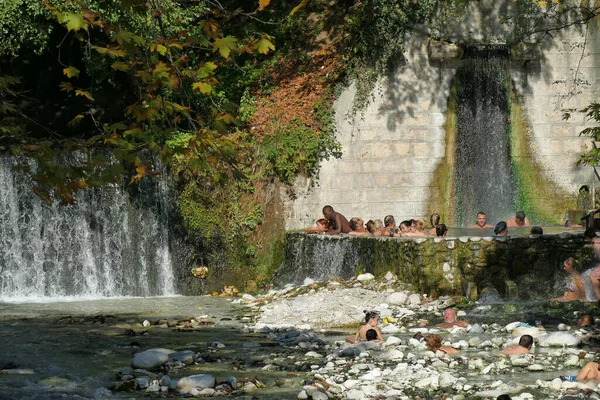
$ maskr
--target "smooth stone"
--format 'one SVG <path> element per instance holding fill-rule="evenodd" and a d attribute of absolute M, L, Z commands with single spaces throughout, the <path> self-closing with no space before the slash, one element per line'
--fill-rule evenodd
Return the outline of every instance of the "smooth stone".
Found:
<path fill-rule="evenodd" d="M 189 393 L 192 389 L 196 389 L 213 388 L 215 385 L 215 377 L 209 374 L 199 374 L 186 377 L 180 378 L 177 384 L 177 389 L 186 393 Z"/>
<path fill-rule="evenodd" d="M 363 282 L 368 281 L 375 279 L 374 275 L 370 273 L 366 273 L 358 275 L 356 279 L 359 281 Z"/>
<path fill-rule="evenodd" d="M 387 303 L 391 304 L 392 305 L 403 305 L 407 303 L 408 301 L 408 296 L 404 293 L 400 292 L 396 292 L 391 294 L 387 297 Z"/>
<path fill-rule="evenodd" d="M 570 333 L 566 332 L 553 332 L 553 333 L 543 336 L 538 337 L 539 345 L 544 347 L 559 346 L 577 346 L 581 342 L 581 338 Z"/>
<path fill-rule="evenodd" d="M 580 361 L 580 360 L 579 356 L 575 355 L 570 355 L 565 362 L 565 366 L 578 366 Z"/>
<path fill-rule="evenodd" d="M 145 319 L 142 323 L 142 326 L 145 327 L 149 327 L 151 325 L 150 321 L 146 320 Z"/>
<path fill-rule="evenodd" d="M 215 393 L 216 392 L 214 389 L 210 388 L 205 388 L 201 390 L 200 390 L 196 396 L 201 397 L 212 397 Z"/>
<path fill-rule="evenodd" d="M 190 350 L 184 350 L 178 352 L 172 353 L 168 355 L 170 361 L 178 361 L 183 363 L 184 364 L 189 365 L 193 363 L 194 362 L 195 352 L 194 352 Z"/>
<path fill-rule="evenodd" d="M 297 399 L 301 400 L 305 400 L 308 399 L 308 396 L 305 390 L 303 390 L 297 395 Z"/>
<path fill-rule="evenodd" d="M 421 300 L 419 295 L 417 294 L 411 294 L 409 297 L 409 302 L 413 305 L 419 305 L 421 304 Z"/>
<path fill-rule="evenodd" d="M 228 376 L 223 382 L 227 384 L 234 390 L 238 389 L 237 388 L 237 378 L 233 376 Z"/>
<path fill-rule="evenodd" d="M 528 354 L 522 354 L 520 355 L 514 355 L 510 357 L 511 364 L 514 366 L 526 366 L 530 364 L 534 357 Z"/>
<path fill-rule="evenodd" d="M 479 324 L 476 323 L 469 326 L 471 327 L 467 331 L 471 334 L 479 334 L 484 332 L 483 328 Z"/>
<path fill-rule="evenodd" d="M 381 353 L 378 357 L 379 359 L 386 360 L 402 360 L 404 356 L 404 352 L 395 349 L 391 349 Z"/>
<path fill-rule="evenodd" d="M 313 284 L 315 281 L 311 278 L 308 277 L 304 279 L 303 284 L 305 286 Z"/>
<path fill-rule="evenodd" d="M 439 377 L 439 385 L 441 388 L 445 388 L 453 386 L 456 382 L 457 382 L 458 378 L 447 372 L 442 372 Z"/>
<path fill-rule="evenodd" d="M 392 271 L 388 271 L 384 277 L 387 281 L 390 281 L 394 279 L 394 275 L 390 272 Z"/>
<path fill-rule="evenodd" d="M 170 386 L 171 382 L 171 378 L 167 375 L 164 375 L 160 380 L 159 382 L 160 386 Z"/>
<path fill-rule="evenodd" d="M 352 389 L 345 393 L 345 395 L 346 399 L 353 400 L 361 400 L 366 398 L 366 397 L 365 393 L 360 390 L 354 389 Z"/>
<path fill-rule="evenodd" d="M 401 343 L 401 339 L 397 337 L 393 336 L 389 336 L 386 341 L 384 346 L 388 346 L 397 345 Z"/>
<path fill-rule="evenodd" d="M 387 334 L 391 334 L 399 332 L 399 328 L 395 325 L 394 324 L 390 324 L 388 325 L 387 325 L 382 328 L 381 327 L 381 332 Z"/>
<path fill-rule="evenodd" d="M 527 370 L 532 371 L 542 371 L 546 369 L 542 366 L 543 365 L 538 364 L 533 364 L 526 367 Z"/>
<path fill-rule="evenodd" d="M 167 349 L 156 348 L 148 350 L 135 354 L 131 363 L 133 368 L 152 369 L 156 368 L 166 363 L 169 359 L 169 354 L 174 353 L 174 351 Z"/>
<path fill-rule="evenodd" d="M 139 389 L 145 389 L 149 387 L 149 379 L 146 377 L 138 377 L 140 378 L 136 378 L 135 380 Z"/>
<path fill-rule="evenodd" d="M 318 391 L 312 394 L 312 400 L 328 400 L 328 395 L 322 392 Z"/>
<path fill-rule="evenodd" d="M 318 353 L 313 351 L 310 351 L 305 354 L 305 357 L 316 358 L 323 358 L 323 355 L 322 355 Z"/>
<path fill-rule="evenodd" d="M 34 371 L 30 369 L 2 369 L 4 370 L 0 370 L 0 374 L 15 375 L 29 375 L 34 374 Z"/>

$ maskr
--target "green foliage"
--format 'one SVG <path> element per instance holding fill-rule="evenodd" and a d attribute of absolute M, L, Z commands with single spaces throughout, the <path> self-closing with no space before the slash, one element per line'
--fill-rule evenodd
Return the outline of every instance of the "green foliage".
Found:
<path fill-rule="evenodd" d="M 582 130 L 579 135 L 589 137 L 594 142 L 600 141 L 600 127 L 596 125 L 600 122 L 600 103 L 596 102 L 590 104 L 577 112 L 585 114 L 586 122 L 593 124 L 593 125 Z M 581 153 L 578 161 L 578 165 L 586 165 L 595 167 L 600 165 L 600 150 L 594 145 L 590 145 L 585 152 Z M 575 110 L 566 110 L 563 115 L 563 120 L 569 120 Z"/>

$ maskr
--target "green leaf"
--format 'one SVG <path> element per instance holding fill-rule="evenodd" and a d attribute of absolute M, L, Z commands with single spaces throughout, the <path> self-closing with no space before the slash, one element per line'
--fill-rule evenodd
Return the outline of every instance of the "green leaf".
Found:
<path fill-rule="evenodd" d="M 63 69 L 63 73 L 69 78 L 76 77 L 78 76 L 80 72 L 77 68 L 71 66 L 67 68 L 65 68 Z"/>
<path fill-rule="evenodd" d="M 121 46 L 124 43 L 130 43 L 134 41 L 139 44 L 144 41 L 143 40 L 140 36 L 138 36 L 131 32 L 122 30 L 122 31 L 117 32 L 113 37 L 113 41 L 114 41 L 118 42 Z"/>
<path fill-rule="evenodd" d="M 85 23 L 83 14 L 77 13 L 78 14 L 67 12 L 62 13 L 58 13 L 57 17 L 59 22 L 66 25 L 69 31 L 77 31 L 81 29 L 87 29 L 87 24 Z"/>
<path fill-rule="evenodd" d="M 197 78 L 202 79 L 206 78 L 212 75 L 213 71 L 217 68 L 216 64 L 212 62 L 207 62 L 200 68 L 198 70 L 197 75 L 196 73 Z"/>
<path fill-rule="evenodd" d="M 111 66 L 112 69 L 125 72 L 129 70 L 130 68 L 131 67 L 127 64 L 123 62 L 114 62 Z"/>
<path fill-rule="evenodd" d="M 75 91 L 76 96 L 81 96 L 85 97 L 91 101 L 94 101 L 94 99 L 88 91 L 79 90 L 79 89 Z"/>
<path fill-rule="evenodd" d="M 204 82 L 196 82 L 192 84 L 193 89 L 199 90 L 202 94 L 209 94 L 214 93 L 214 89 L 213 86 L 208 83 Z"/>
<path fill-rule="evenodd" d="M 230 51 L 236 48 L 237 43 L 237 39 L 230 35 L 220 39 L 216 39 L 213 46 L 213 52 L 216 52 L 218 50 L 222 57 L 229 58 Z"/>
<path fill-rule="evenodd" d="M 274 39 L 271 35 L 264 34 L 257 44 L 257 49 L 259 53 L 264 54 L 268 54 L 269 51 L 273 51 L 275 50 L 275 46 L 270 39 Z"/>

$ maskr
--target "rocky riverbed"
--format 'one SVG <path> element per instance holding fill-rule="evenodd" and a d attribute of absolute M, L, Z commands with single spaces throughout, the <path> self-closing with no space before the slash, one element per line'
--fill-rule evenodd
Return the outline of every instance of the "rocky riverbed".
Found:
<path fill-rule="evenodd" d="M 399 282 L 390 273 L 381 282 L 366 273 L 351 281 L 314 282 L 308 278 L 303 286 L 272 290 L 259 296 L 245 295 L 237 298 L 199 297 L 112 300 L 76 303 L 0 304 L 1 363 L 0 398 L 13 399 L 30 398 L 49 399 L 154 398 L 209 397 L 228 396 L 247 399 L 494 399 L 500 394 L 509 394 L 515 399 L 600 398 L 600 391 L 596 383 L 562 382 L 559 375 L 574 375 L 585 364 L 597 356 L 595 329 L 577 329 L 574 324 L 580 314 L 597 311 L 596 305 L 572 304 L 515 303 L 480 304 L 467 302 L 462 298 L 429 299 Z M 348 345 L 343 338 L 355 332 L 367 309 L 379 311 L 384 322 L 380 325 L 386 342 Z M 447 344 L 461 350 L 461 354 L 453 357 L 428 351 L 422 342 L 412 337 L 417 333 L 439 333 Z M 531 355 L 507 357 L 499 355 L 499 350 L 513 343 L 525 331 L 537 337 Z M 459 318 L 472 322 L 469 328 L 438 329 L 434 325 L 442 320 L 442 310 L 451 304 L 459 310 Z M 533 326 L 537 320 L 544 328 Z"/>

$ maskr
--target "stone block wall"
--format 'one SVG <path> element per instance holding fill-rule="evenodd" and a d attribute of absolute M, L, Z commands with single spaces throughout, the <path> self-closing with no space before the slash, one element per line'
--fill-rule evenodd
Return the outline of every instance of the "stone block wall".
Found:
<path fill-rule="evenodd" d="M 288 233 L 286 237 L 284 264 L 275 274 L 274 282 L 281 286 L 287 283 L 301 284 L 307 276 L 318 281 L 336 278 L 351 279 L 360 273 L 369 272 L 380 278 L 391 270 L 401 281 L 412 284 L 416 289 L 431 295 L 465 295 L 475 300 L 485 288 L 493 288 L 506 298 L 533 299 L 545 299 L 563 295 L 567 277 L 563 270 L 563 261 L 572 255 L 579 261 L 576 268 L 581 272 L 596 266 L 591 247 L 585 242 L 582 234 L 572 234 L 517 236 L 501 240 L 494 237 L 411 238 L 413 239 L 312 235 L 306 236 L 300 233 Z"/>
<path fill-rule="evenodd" d="M 428 201 L 434 189 L 434 172 L 439 163 L 447 163 L 445 121 L 451 83 L 460 61 L 433 61 L 429 59 L 427 49 L 429 32 L 414 31 L 406 40 L 406 62 L 392 78 L 382 80 L 373 93 L 374 99 L 362 116 L 348 117 L 355 91 L 351 86 L 341 94 L 336 104 L 338 138 L 343 147 L 343 158 L 324 162 L 316 186 L 312 187 L 306 179 L 297 179 L 291 199 L 288 191 L 282 191 L 285 207 L 286 229 L 295 229 L 311 225 L 321 216 L 321 208 L 328 203 L 347 217 L 359 216 L 366 220 L 392 214 L 398 221 L 410 218 L 427 218 L 432 211 L 427 209 Z M 511 66 L 512 85 L 523 98 L 526 117 L 530 125 L 530 146 L 544 176 L 565 193 L 575 196 L 581 185 L 594 185 L 592 168 L 575 165 L 580 153 L 589 140 L 578 136 L 585 125 L 582 115 L 574 115 L 570 122 L 562 119 L 564 108 L 580 108 L 597 98 L 600 91 L 600 67 L 597 61 L 600 56 L 600 36 L 597 28 L 591 27 L 587 33 L 579 28 L 565 30 L 535 45 L 540 47 L 540 60 L 512 61 Z M 511 6 L 510 0 L 499 1 L 484 0 L 469 3 L 464 19 L 444 27 L 441 36 L 450 38 L 456 43 L 504 43 L 509 32 L 499 21 Z"/>

